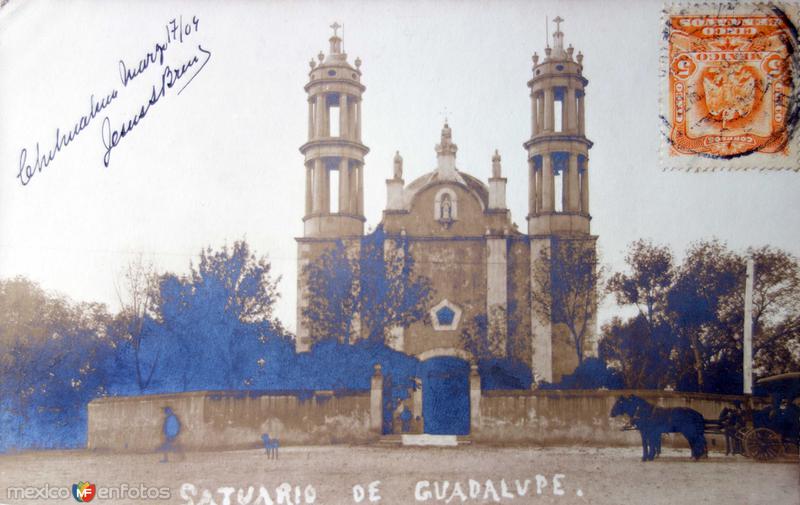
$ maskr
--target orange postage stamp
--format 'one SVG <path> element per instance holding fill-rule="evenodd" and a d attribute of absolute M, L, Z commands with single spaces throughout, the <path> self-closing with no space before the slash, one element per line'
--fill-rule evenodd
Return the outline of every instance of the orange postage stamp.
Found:
<path fill-rule="evenodd" d="M 667 168 L 690 169 L 799 169 L 796 128 L 798 120 L 797 99 L 797 34 L 794 13 L 774 4 L 699 4 L 691 7 L 683 6 L 665 11 L 665 58 L 663 72 L 662 112 L 665 126 L 661 161 Z"/>

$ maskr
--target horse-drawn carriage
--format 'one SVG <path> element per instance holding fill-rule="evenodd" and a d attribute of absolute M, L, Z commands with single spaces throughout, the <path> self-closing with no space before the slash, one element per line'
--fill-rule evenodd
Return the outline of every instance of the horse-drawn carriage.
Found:
<path fill-rule="evenodd" d="M 771 404 L 755 411 L 748 401 L 738 416 L 735 410 L 727 409 L 732 414 L 720 416 L 720 428 L 727 430 L 726 438 L 731 437 L 734 450 L 748 457 L 762 461 L 774 459 L 786 453 L 797 453 L 800 446 L 800 407 L 793 402 L 800 396 L 800 372 L 793 372 L 762 378 L 756 384 L 770 394 Z"/>
<path fill-rule="evenodd" d="M 610 416 L 628 415 L 629 423 L 624 429 L 634 429 L 639 431 L 642 437 L 643 461 L 652 460 L 660 453 L 662 433 L 682 433 L 689 444 L 693 460 L 704 456 L 707 451 L 705 434 L 724 434 L 726 439 L 726 454 L 737 453 L 762 461 L 774 459 L 788 452 L 798 453 L 800 446 L 800 407 L 793 402 L 800 396 L 800 371 L 763 378 L 756 384 L 771 395 L 770 405 L 757 410 L 753 408 L 752 397 L 747 397 L 743 406 L 737 401 L 732 408 L 726 407 L 720 414 L 719 419 L 707 420 L 697 411 L 684 407 L 661 408 L 654 405 L 635 395 L 619 397 L 611 410 Z"/>

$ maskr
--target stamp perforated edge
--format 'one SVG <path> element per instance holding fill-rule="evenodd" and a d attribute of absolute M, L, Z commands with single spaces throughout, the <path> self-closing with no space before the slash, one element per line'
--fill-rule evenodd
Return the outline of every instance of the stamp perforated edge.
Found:
<path fill-rule="evenodd" d="M 659 142 L 659 162 L 663 171 L 705 172 L 722 171 L 789 171 L 800 172 L 800 116 L 800 41 L 796 36 L 793 41 L 793 54 L 791 64 L 793 87 L 788 123 L 793 122 L 790 128 L 787 155 L 781 155 L 755 152 L 732 158 L 719 158 L 697 154 L 693 155 L 671 156 L 669 113 L 669 19 L 672 14 L 706 14 L 724 11 L 731 14 L 747 14 L 780 9 L 797 29 L 800 18 L 800 3 L 790 2 L 751 2 L 741 3 L 735 2 L 668 2 L 663 5 L 660 20 L 659 83 L 659 119 L 660 123 Z"/>

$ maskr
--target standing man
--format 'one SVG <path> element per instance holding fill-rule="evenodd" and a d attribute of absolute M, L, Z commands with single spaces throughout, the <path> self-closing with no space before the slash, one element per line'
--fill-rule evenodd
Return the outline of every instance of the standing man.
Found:
<path fill-rule="evenodd" d="M 162 426 L 165 441 L 161 448 L 164 453 L 164 458 L 159 462 L 167 462 L 169 452 L 174 452 L 176 449 L 176 439 L 180 433 L 181 425 L 179 418 L 178 418 L 170 407 L 164 407 L 165 418 Z"/>

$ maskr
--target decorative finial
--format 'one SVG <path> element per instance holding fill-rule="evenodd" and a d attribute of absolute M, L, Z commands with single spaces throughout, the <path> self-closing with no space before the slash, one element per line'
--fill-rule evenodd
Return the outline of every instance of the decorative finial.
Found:
<path fill-rule="evenodd" d="M 357 57 L 354 62 L 357 69 L 360 68 L 361 64 L 362 64 L 362 60 L 358 57 Z"/>
<path fill-rule="evenodd" d="M 451 130 L 448 123 L 448 121 L 445 117 L 445 119 L 441 135 L 442 144 L 444 145 L 450 143 L 452 136 Z"/>
<path fill-rule="evenodd" d="M 339 22 L 334 22 L 330 27 L 331 28 L 334 30 L 334 37 L 338 37 L 337 30 L 342 27 L 337 23 Z"/>
<path fill-rule="evenodd" d="M 578 64 L 582 65 L 582 60 L 583 62 L 584 55 L 579 51 L 577 55 L 577 60 Z"/>
<path fill-rule="evenodd" d="M 309 62 L 310 67 L 312 70 L 316 67 L 316 63 L 312 57 L 311 60 Z"/>
<path fill-rule="evenodd" d="M 318 59 L 321 63 L 324 60 L 325 56 L 323 52 L 321 50 L 317 56 Z"/>
<path fill-rule="evenodd" d="M 400 155 L 398 150 L 394 157 L 394 180 L 401 180 L 403 175 L 403 159 Z"/>
<path fill-rule="evenodd" d="M 498 150 L 496 149 L 492 158 L 492 178 L 501 178 L 501 157 Z"/>
<path fill-rule="evenodd" d="M 574 49 L 574 47 L 570 44 L 567 49 L 567 54 L 569 59 L 572 60 Z"/>
<path fill-rule="evenodd" d="M 535 52 L 532 57 L 532 62 L 533 60 L 534 65 L 538 65 L 539 57 L 538 53 Z"/>
<path fill-rule="evenodd" d="M 455 156 L 458 147 L 452 142 L 452 132 L 446 118 L 441 132 L 441 138 L 440 143 L 436 147 L 437 156 L 438 155 Z"/>

